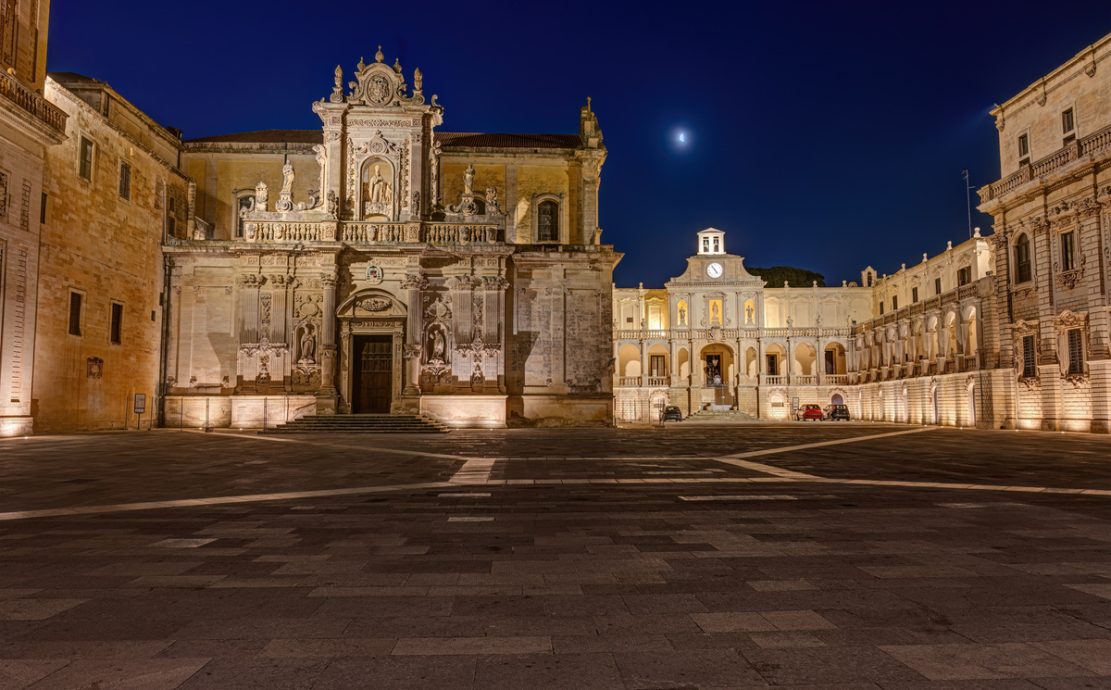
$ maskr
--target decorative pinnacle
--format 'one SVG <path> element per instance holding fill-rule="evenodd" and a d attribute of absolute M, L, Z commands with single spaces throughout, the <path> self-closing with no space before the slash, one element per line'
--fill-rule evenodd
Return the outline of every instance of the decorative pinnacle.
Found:
<path fill-rule="evenodd" d="M 590 111 L 591 109 L 592 98 L 588 95 L 586 99 L 587 110 Z"/>
<path fill-rule="evenodd" d="M 381 48 L 381 45 L 378 45 L 377 50 L 375 56 L 376 62 L 381 63 L 384 61 L 384 55 Z"/>

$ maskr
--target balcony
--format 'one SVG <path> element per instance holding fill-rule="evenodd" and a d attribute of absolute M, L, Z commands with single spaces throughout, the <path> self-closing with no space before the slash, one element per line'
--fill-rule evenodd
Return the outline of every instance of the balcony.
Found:
<path fill-rule="evenodd" d="M 439 246 L 479 244 L 494 244 L 502 240 L 500 226 L 492 224 L 466 224 L 431 222 L 391 223 L 343 222 L 322 218 L 321 211 L 301 211 L 309 218 L 304 220 L 266 218 L 275 214 L 269 212 L 254 218 L 248 217 L 244 240 L 249 243 L 280 243 L 339 242 L 355 245 L 429 244 Z"/>
<path fill-rule="evenodd" d="M 617 386 L 620 387 L 626 387 L 639 388 L 641 385 L 641 377 L 637 376 L 631 377 L 624 376 L 618 377 Z"/>
<path fill-rule="evenodd" d="M 33 117 L 40 123 L 57 135 L 59 142 L 64 138 L 67 113 L 26 87 L 15 77 L 0 70 L 0 95 L 4 96 L 7 100 Z"/>
<path fill-rule="evenodd" d="M 844 385 L 849 383 L 849 375 L 845 374 L 827 374 L 822 377 L 825 384 L 832 385 Z"/>
<path fill-rule="evenodd" d="M 1001 198 L 1026 183 L 1049 174 L 1078 159 L 1111 150 L 1111 125 L 1094 133 L 1073 142 L 1045 157 L 1030 164 L 1022 166 L 1019 170 L 979 190 L 982 203 Z"/>
<path fill-rule="evenodd" d="M 646 380 L 646 385 L 649 387 L 668 387 L 670 384 L 670 376 L 649 376 Z"/>
<path fill-rule="evenodd" d="M 817 377 L 812 375 L 796 375 L 791 377 L 791 381 L 794 385 L 798 385 L 802 386 L 807 385 L 816 385 L 817 381 Z"/>
<path fill-rule="evenodd" d="M 763 385 L 786 385 L 787 381 L 787 376 L 775 375 L 763 375 Z"/>

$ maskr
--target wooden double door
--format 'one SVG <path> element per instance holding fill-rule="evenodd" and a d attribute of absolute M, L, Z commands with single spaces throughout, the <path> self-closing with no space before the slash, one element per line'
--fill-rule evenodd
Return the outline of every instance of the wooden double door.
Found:
<path fill-rule="evenodd" d="M 356 413 L 390 413 L 392 398 L 393 368 L 392 335 L 370 335 L 368 336 L 355 336 L 353 340 L 353 352 L 354 370 L 352 411 Z"/>

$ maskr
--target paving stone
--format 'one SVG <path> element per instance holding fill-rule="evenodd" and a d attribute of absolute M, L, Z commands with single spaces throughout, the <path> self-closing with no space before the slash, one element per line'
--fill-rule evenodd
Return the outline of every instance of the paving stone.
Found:
<path fill-rule="evenodd" d="M 525 687 L 531 690 L 624 690 L 626 686 L 611 654 L 565 654 L 558 655 L 483 657 L 478 659 L 474 677 L 474 687 L 495 690 L 518 690 Z"/>
<path fill-rule="evenodd" d="M 881 646 L 882 650 L 932 680 L 968 680 L 1010 678 L 1077 677 L 1098 675 L 1089 670 L 1028 644 L 1020 643 L 981 645 L 970 644 L 895 646 Z"/>

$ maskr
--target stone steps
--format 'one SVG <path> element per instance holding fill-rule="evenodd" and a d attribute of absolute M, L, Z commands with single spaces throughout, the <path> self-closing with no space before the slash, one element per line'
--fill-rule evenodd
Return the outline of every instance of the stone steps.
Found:
<path fill-rule="evenodd" d="M 422 416 L 410 415 L 366 414 L 348 414 L 350 415 L 306 416 L 266 431 L 269 434 L 340 433 L 446 433 L 449 429 L 437 422 Z"/>

